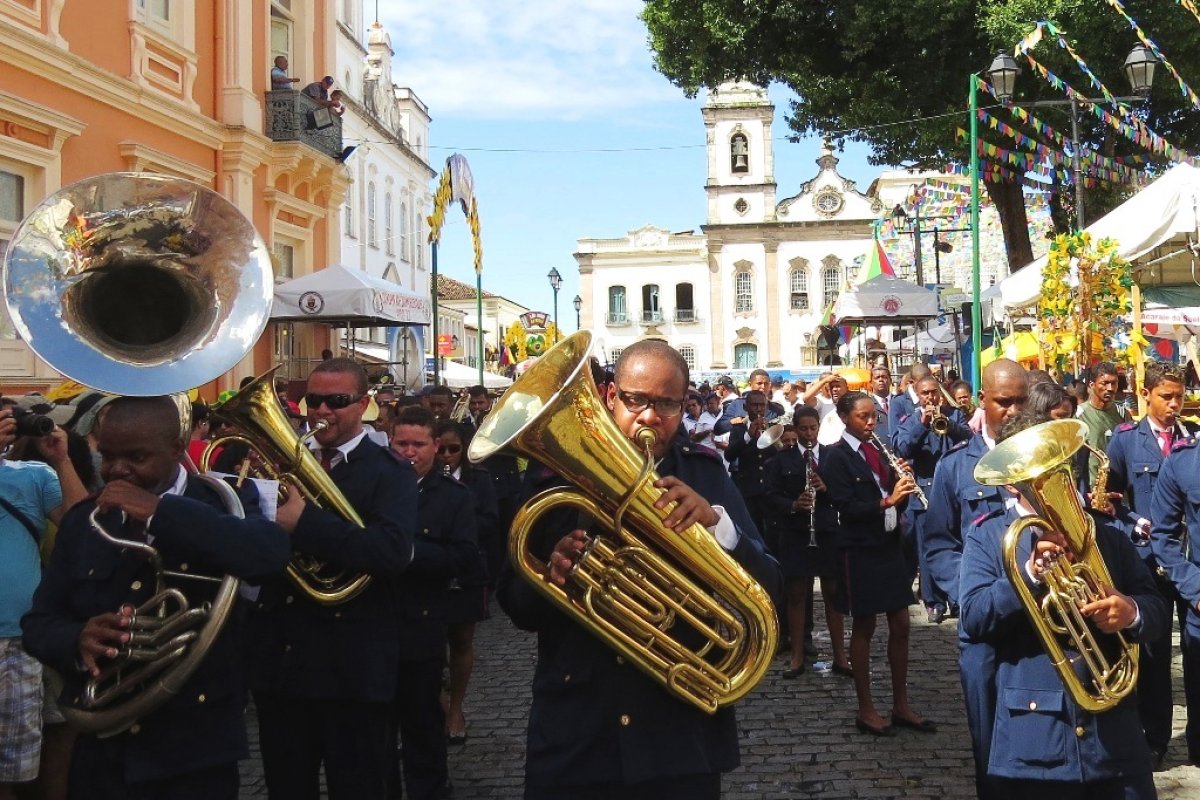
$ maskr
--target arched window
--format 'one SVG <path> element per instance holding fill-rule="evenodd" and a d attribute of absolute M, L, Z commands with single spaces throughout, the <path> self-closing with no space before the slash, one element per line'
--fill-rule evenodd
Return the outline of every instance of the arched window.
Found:
<path fill-rule="evenodd" d="M 757 345 L 750 343 L 735 344 L 734 351 L 734 368 L 739 369 L 752 369 L 757 368 Z"/>
<path fill-rule="evenodd" d="M 696 369 L 695 356 L 695 348 L 689 344 L 683 344 L 677 349 L 686 363 L 690 371 Z"/>
<path fill-rule="evenodd" d="M 753 313 L 753 277 L 748 268 L 735 272 L 735 313 Z"/>
<path fill-rule="evenodd" d="M 406 203 L 402 202 L 400 208 L 400 258 L 413 262 L 409 255 L 409 237 L 408 208 Z"/>
<path fill-rule="evenodd" d="M 792 267 L 789 274 L 790 308 L 794 310 L 806 310 L 810 309 L 809 298 L 809 269 L 805 266 L 798 265 Z"/>
<path fill-rule="evenodd" d="M 373 247 L 377 247 L 376 209 L 376 196 L 375 183 L 369 182 L 367 188 L 367 240 L 369 245 Z"/>
<path fill-rule="evenodd" d="M 385 250 L 388 255 L 394 254 L 395 250 L 395 246 L 393 236 L 393 209 L 392 194 L 389 192 L 385 194 L 384 213 L 385 218 L 384 223 Z"/>
<path fill-rule="evenodd" d="M 609 287 L 608 294 L 608 303 L 607 324 L 612 325 L 626 324 L 628 320 L 627 311 L 626 287 L 618 285 Z"/>
<path fill-rule="evenodd" d="M 748 160 L 749 152 L 747 136 L 741 132 L 736 132 L 730 138 L 730 159 L 731 171 L 734 173 L 745 173 L 749 172 L 749 164 Z"/>
<path fill-rule="evenodd" d="M 645 323 L 658 323 L 662 321 L 661 311 L 659 303 L 659 286 L 656 284 L 647 284 L 642 286 L 642 321 Z"/>
<path fill-rule="evenodd" d="M 675 321 L 686 323 L 696 321 L 693 284 L 689 283 L 680 283 L 676 285 L 675 300 Z"/>
<path fill-rule="evenodd" d="M 836 266 L 827 263 L 823 268 L 822 275 L 822 308 L 827 308 L 836 300 L 841 284 L 841 277 Z"/>

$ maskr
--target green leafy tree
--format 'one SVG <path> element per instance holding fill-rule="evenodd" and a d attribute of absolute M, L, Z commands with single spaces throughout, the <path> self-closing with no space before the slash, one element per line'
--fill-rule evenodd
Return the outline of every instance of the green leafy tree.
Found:
<path fill-rule="evenodd" d="M 1129 91 L 1121 67 L 1136 39 L 1128 24 L 1102 0 L 911 0 L 906 3 L 875 0 L 646 0 L 642 13 L 658 70 L 690 95 L 739 77 L 763 85 L 778 81 L 796 92 L 787 121 L 795 136 L 818 134 L 865 142 L 872 150 L 872 163 L 936 168 L 968 161 L 967 145 L 956 137 L 956 129 L 968 127 L 967 108 L 968 75 L 986 69 L 997 52 L 1009 50 L 1042 19 L 1053 20 L 1110 90 L 1121 95 Z M 1200 23 L 1174 0 L 1148 0 L 1128 9 L 1186 79 L 1200 84 Z M 1176 146 L 1191 151 L 1200 139 L 1200 117 L 1181 94 L 1174 80 L 1160 66 L 1150 102 L 1140 110 L 1146 123 Z M 1019 267 L 1033 258 L 1020 183 L 988 183 L 984 186 L 1000 214 L 1011 266 Z M 1081 114 L 1081 138 L 1107 156 L 1144 152 L 1086 113 Z M 1085 79 L 1064 51 L 1046 40 L 1033 52 L 1037 59 L 1081 92 L 1089 90 Z M 1027 68 L 1018 82 L 1018 102 L 1063 97 Z M 1103 187 L 1085 196 L 1091 220 L 1125 198 L 1126 190 Z M 1037 115 L 1062 133 L 1071 131 L 1066 110 L 1038 109 Z M 1055 220 L 1065 228 L 1070 192 L 1058 186 Z M 985 130 L 985 140 L 1010 149 L 1015 144 L 995 131 Z M 990 111 L 1004 118 L 1003 108 Z M 981 95 L 981 106 L 992 100 Z"/>

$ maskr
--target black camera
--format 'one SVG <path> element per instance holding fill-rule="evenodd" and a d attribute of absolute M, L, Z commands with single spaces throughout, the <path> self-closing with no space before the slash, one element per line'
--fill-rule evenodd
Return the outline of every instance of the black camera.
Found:
<path fill-rule="evenodd" d="M 55 427 L 55 423 L 50 417 L 20 408 L 13 407 L 13 417 L 16 422 L 16 436 L 42 437 L 51 433 Z"/>

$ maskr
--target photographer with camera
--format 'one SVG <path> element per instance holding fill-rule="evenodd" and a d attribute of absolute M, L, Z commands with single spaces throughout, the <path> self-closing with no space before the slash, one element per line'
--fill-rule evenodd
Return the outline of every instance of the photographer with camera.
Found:
<path fill-rule="evenodd" d="M 32 595 L 41 577 L 40 548 L 48 519 L 56 523 L 64 512 L 87 494 L 68 456 L 66 433 L 47 416 L 20 408 L 15 400 L 0 399 L 0 671 L 7 676 L 0 689 L 0 707 L 6 710 L 5 726 L 0 727 L 0 800 L 15 797 L 15 785 L 33 781 L 38 775 L 42 741 L 42 667 L 22 648 L 20 619 L 31 607 Z M 31 437 L 43 461 L 11 461 L 4 457 L 20 437 Z"/>

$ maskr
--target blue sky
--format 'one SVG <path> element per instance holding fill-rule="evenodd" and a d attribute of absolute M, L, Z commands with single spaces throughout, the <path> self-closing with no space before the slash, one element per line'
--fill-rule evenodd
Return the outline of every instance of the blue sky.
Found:
<path fill-rule="evenodd" d="M 546 275 L 553 266 L 564 276 L 557 307 L 563 330 L 574 330 L 573 298 L 578 292 L 578 273 L 572 254 L 579 237 L 617 237 L 649 223 L 675 231 L 698 229 L 705 217 L 705 149 L 700 97 L 689 99 L 654 69 L 644 26 L 638 18 L 642 0 L 379 0 L 379 14 L 394 43 L 394 81 L 413 89 L 429 106 L 432 117 L 430 161 L 439 172 L 450 153 L 463 152 L 473 171 L 479 204 L 484 252 L 484 288 L 538 310 L 551 311 L 553 296 Z M 815 175 L 820 141 L 786 142 L 787 91 L 775 85 L 770 92 L 776 105 L 775 160 L 779 199 L 797 193 L 800 183 Z M 460 212 L 448 216 L 439 256 L 440 272 L 473 283 L 468 230 Z M 867 164 L 865 148 L 851 143 L 841 155 L 840 171 L 864 190 L 881 169 Z M 368 0 L 365 13 L 373 17 L 374 5 Z"/>

